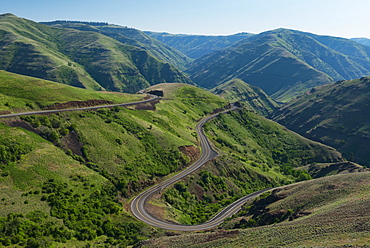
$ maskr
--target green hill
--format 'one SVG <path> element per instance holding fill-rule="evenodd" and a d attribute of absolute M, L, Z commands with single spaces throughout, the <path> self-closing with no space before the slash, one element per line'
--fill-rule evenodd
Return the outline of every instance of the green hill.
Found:
<path fill-rule="evenodd" d="M 218 36 L 196 35 L 174 34 L 155 32 L 145 31 L 145 33 L 166 44 L 180 51 L 185 54 L 191 58 L 196 59 L 204 55 L 214 51 L 226 48 L 243 39 L 253 36 L 255 34 L 245 33 L 240 33 L 232 35 Z"/>
<path fill-rule="evenodd" d="M 292 30 L 279 29 L 259 34 L 243 40 L 226 49 L 215 52 L 196 60 L 189 66 L 187 72 L 196 83 L 203 87 L 210 88 L 234 78 L 238 78 L 253 85 L 258 86 L 277 101 L 286 101 L 303 93 L 313 87 L 333 82 L 338 80 L 359 78 L 370 74 L 370 48 L 348 39 L 316 35 Z"/>
<path fill-rule="evenodd" d="M 16 73 L 45 79 L 79 87 L 97 90 L 105 89 L 112 91 L 128 92 L 132 93 L 157 83 L 174 82 L 191 83 L 191 81 L 170 64 L 162 62 L 146 51 L 140 48 L 123 44 L 107 36 L 94 32 L 81 31 L 70 29 L 55 28 L 17 17 L 11 14 L 0 15 L 0 26 L 1 32 L 0 41 L 2 49 L 0 51 L 0 69 Z"/>
<path fill-rule="evenodd" d="M 0 70 L 0 114 L 51 108 L 55 104 L 62 103 L 68 105 L 72 101 L 80 101 L 81 103 L 96 104 L 100 102 L 107 103 L 119 103 L 130 102 L 142 99 L 144 95 L 136 95 L 114 92 L 107 92 L 88 90 L 62 84 L 58 83 L 16 74 Z"/>
<path fill-rule="evenodd" d="M 369 85 L 370 81 L 369 76 L 364 78 L 348 81 L 341 81 L 313 89 L 300 97 L 291 101 L 274 112 L 271 117 L 276 121 L 297 132 L 307 137 L 329 145 L 338 149 L 350 160 L 366 165 L 370 165 L 370 151 L 368 148 L 370 143 L 369 136 L 370 124 L 368 118 L 369 111 L 370 91 Z"/>
<path fill-rule="evenodd" d="M 157 58 L 165 62 L 172 64 L 178 68 L 183 69 L 186 64 L 192 61 L 191 59 L 177 50 L 163 43 L 139 30 L 122 26 L 117 25 L 113 25 L 106 23 L 83 22 L 65 21 L 54 21 L 52 22 L 40 22 L 43 24 L 56 27 L 65 28 L 70 28 L 77 29 L 83 31 L 88 31 L 97 32 L 112 38 L 124 44 L 133 46 L 138 47 L 147 51 L 153 55 Z"/>
<path fill-rule="evenodd" d="M 199 156 L 199 147 L 195 131 L 196 120 L 227 106 L 227 101 L 204 90 L 185 84 L 159 84 L 148 90 L 164 91 L 164 97 L 156 104 L 147 104 L 134 107 L 67 112 L 57 114 L 24 116 L 19 118 L 2 119 L 0 123 L 0 202 L 2 210 L 0 214 L 0 241 L 2 245 L 37 246 L 73 246 L 78 247 L 104 245 L 108 246 L 131 245 L 149 237 L 164 236 L 165 232 L 140 223 L 129 214 L 126 207 L 129 199 L 147 187 L 182 169 Z M 164 192 L 161 204 L 165 201 L 172 205 L 172 211 L 159 210 L 173 220 L 187 223 L 203 221 L 222 207 L 241 196 L 257 189 L 285 184 L 310 178 L 307 172 L 293 169 L 309 164 L 339 162 L 344 161 L 340 154 L 331 148 L 305 139 L 285 129 L 281 126 L 246 110 L 239 110 L 231 114 L 222 115 L 205 126 L 206 131 L 221 155 L 198 173 Z M 0 85 L 7 85 L 0 89 L 0 104 L 15 112 L 18 107 L 13 107 L 18 101 L 21 110 L 27 107 L 72 100 L 84 100 L 110 94 L 83 90 L 37 79 L 2 72 Z M 50 92 L 50 98 L 42 100 L 42 93 L 33 99 L 29 85 L 45 88 L 44 92 Z M 108 100 L 127 99 L 121 94 L 112 94 Z M 173 199 L 188 199 L 187 213 L 181 202 Z M 60 87 L 59 94 L 51 89 Z M 9 87 L 13 93 L 9 95 Z"/>
<path fill-rule="evenodd" d="M 177 247 L 190 247 L 194 248 L 199 247 L 307 247 L 366 247 L 370 241 L 368 233 L 370 218 L 368 214 L 369 206 L 369 191 L 370 173 L 363 173 L 345 174 L 317 179 L 279 188 L 269 193 L 265 193 L 255 200 L 243 206 L 238 218 L 224 225 L 224 228 L 233 230 L 215 230 L 210 232 L 182 235 L 155 239 L 142 242 L 138 247 Z"/>
<path fill-rule="evenodd" d="M 254 110 L 258 113 L 262 115 L 267 115 L 279 105 L 270 98 L 259 88 L 255 86 L 250 85 L 239 79 L 234 79 L 220 85 L 212 89 L 211 92 L 224 98 L 228 100 L 232 103 L 237 102 L 242 103 L 246 107 L 252 110 Z"/>

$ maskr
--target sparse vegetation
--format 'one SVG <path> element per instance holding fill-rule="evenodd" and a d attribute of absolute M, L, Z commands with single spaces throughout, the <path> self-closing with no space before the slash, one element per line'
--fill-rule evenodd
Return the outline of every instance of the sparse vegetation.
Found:
<path fill-rule="evenodd" d="M 368 145 L 369 140 L 368 136 L 370 125 L 367 117 L 369 114 L 369 103 L 370 89 L 369 85 L 370 77 L 362 77 L 364 78 L 348 81 L 342 81 L 317 88 L 315 88 L 298 98 L 293 100 L 274 112 L 271 117 L 276 121 L 301 134 L 311 139 L 324 143 L 337 149 L 343 153 L 347 160 L 356 162 L 363 165 L 369 165 L 370 154 Z"/>
<path fill-rule="evenodd" d="M 369 221 L 370 217 L 366 214 L 369 210 L 369 181 L 370 173 L 351 173 L 322 178 L 280 188 L 265 194 L 244 206 L 240 214 L 243 218 L 237 218 L 224 224 L 229 231 L 216 230 L 209 232 L 169 237 L 144 241 L 137 247 L 156 247 L 160 246 L 173 247 L 256 247 L 266 246 L 293 247 L 349 247 L 366 247 L 369 242 Z M 237 230 L 229 229 L 235 227 L 246 228 Z M 266 226 L 255 227 L 261 224 Z"/>

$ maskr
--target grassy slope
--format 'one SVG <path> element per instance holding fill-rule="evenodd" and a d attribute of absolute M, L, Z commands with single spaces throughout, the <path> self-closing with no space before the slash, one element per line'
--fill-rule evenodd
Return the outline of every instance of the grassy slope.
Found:
<path fill-rule="evenodd" d="M 226 49 L 212 53 L 193 62 L 187 71 L 195 82 L 204 87 L 212 88 L 221 83 L 234 78 L 239 78 L 251 84 L 259 87 L 279 101 L 286 101 L 306 91 L 312 87 L 344 79 L 352 79 L 368 75 L 370 70 L 369 49 L 353 41 L 338 38 L 315 35 L 292 30 L 278 29 L 271 31 L 265 32 L 242 41 L 233 46 Z"/>
<path fill-rule="evenodd" d="M 368 146 L 369 142 L 368 133 L 370 128 L 368 118 L 369 86 L 370 78 L 365 78 L 349 81 L 343 81 L 317 88 L 294 100 L 283 106 L 272 115 L 273 119 L 293 130 L 312 139 L 319 141 L 339 149 L 348 159 L 365 165 L 369 165 L 369 151 Z"/>
<path fill-rule="evenodd" d="M 369 243 L 369 199 L 369 173 L 354 173 L 327 177 L 280 188 L 267 198 L 249 203 L 266 210 L 261 212 L 275 217 L 279 214 L 289 212 L 288 218 L 280 223 L 261 227 L 235 230 L 230 232 L 195 234 L 164 238 L 143 243 L 143 247 L 155 247 L 159 246 L 174 247 L 269 247 L 346 247 L 351 246 L 360 247 Z M 289 216 L 296 216 L 294 220 L 289 221 Z M 300 214 L 305 217 L 296 218 Z M 232 226 L 235 222 L 226 224 Z M 253 206 L 249 209 L 258 209 Z M 270 202 L 266 204 L 268 198 Z"/>
<path fill-rule="evenodd" d="M 228 100 L 232 103 L 237 102 L 242 103 L 246 107 L 252 110 L 254 110 L 258 113 L 262 115 L 266 115 L 276 108 L 278 105 L 275 101 L 268 97 L 262 90 L 255 86 L 250 85 L 239 79 L 233 79 L 212 89 L 211 92 L 224 98 Z"/>
<path fill-rule="evenodd" d="M 234 78 L 238 78 L 248 83 L 259 87 L 269 95 L 280 94 L 277 100 L 281 101 L 286 100 L 290 97 L 297 95 L 314 86 L 332 82 L 331 78 L 325 74 L 315 69 L 284 48 L 280 43 L 285 41 L 280 38 L 276 35 L 267 35 L 255 40 L 235 45 L 225 50 L 215 52 L 194 61 L 187 71 L 191 76 L 192 80 L 203 87 L 212 88 L 221 83 L 225 82 Z M 287 90 L 291 91 L 287 99 L 281 94 Z"/>
<path fill-rule="evenodd" d="M 1 31 L 1 40 L 2 48 L 0 53 L 1 59 L 0 69 L 17 73 L 60 82 L 71 85 L 92 89 L 101 89 L 102 87 L 89 75 L 85 71 L 81 66 L 75 63 L 64 54 L 60 53 L 57 37 L 64 32 L 60 29 L 52 29 L 40 24 L 24 19 L 22 19 L 10 14 L 0 15 Z"/>
<path fill-rule="evenodd" d="M 206 221 L 221 208 L 242 196 L 260 189 L 272 187 L 310 178 L 304 171 L 297 171 L 293 168 L 316 162 L 321 163 L 342 161 L 341 155 L 333 149 L 308 140 L 285 129 L 280 125 L 259 116 L 247 110 L 241 110 L 219 117 L 206 124 L 205 129 L 213 143 L 222 155 L 195 174 L 185 179 L 164 192 L 162 200 L 154 200 L 152 205 L 157 206 L 157 211 L 167 211 L 162 218 L 187 224 L 193 224 Z M 163 201 L 169 203 L 171 207 L 166 206 Z"/>
<path fill-rule="evenodd" d="M 137 100 L 142 99 L 143 96 L 139 95 L 132 95 L 123 93 L 103 92 L 82 89 L 36 78 L 24 76 L 0 70 L 0 111 L 5 112 L 22 112 L 20 111 L 39 109 L 55 103 L 62 103 L 70 101 L 77 101 L 96 100 L 94 99 L 111 101 L 117 103 L 131 102 Z"/>
<path fill-rule="evenodd" d="M 126 45 L 104 35 L 94 32 L 87 32 L 69 29 L 64 29 L 51 27 L 8 14 L 0 16 L 1 28 L 1 39 L 2 49 L 0 53 L 1 58 L 0 69 L 59 82 L 79 87 L 97 90 L 102 89 L 132 93 L 154 84 L 168 82 L 174 82 L 191 83 L 191 81 L 170 64 L 162 62 L 146 51 L 137 47 Z"/>
<path fill-rule="evenodd" d="M 74 21 L 63 22 L 56 21 L 52 22 L 41 22 L 43 24 L 56 27 L 65 28 L 70 28 L 77 29 L 83 31 L 91 31 L 100 33 L 115 39 L 120 42 L 124 44 L 130 45 L 141 48 L 148 51 L 156 57 L 161 60 L 169 63 L 181 69 L 188 63 L 192 60 L 188 57 L 175 49 L 153 38 L 141 31 L 136 29 L 117 25 L 89 23 L 73 22 Z"/>
<path fill-rule="evenodd" d="M 1 159 L 1 203 L 8 209 L 0 214 L 7 219 L 1 219 L 0 229 L 7 226 L 12 217 L 5 217 L 9 212 L 22 213 L 22 217 L 16 217 L 22 225 L 32 224 L 27 213 L 39 210 L 46 216 L 44 220 L 34 224 L 44 228 L 51 221 L 57 221 L 54 225 L 63 229 L 71 235 L 61 238 L 70 245 L 82 246 L 88 242 L 96 243 L 108 239 L 108 244 L 114 245 L 118 242 L 131 245 L 145 236 L 150 236 L 151 229 L 129 217 L 123 208 L 121 202 L 127 202 L 128 198 L 167 175 L 182 168 L 191 160 L 179 152 L 178 147 L 186 145 L 197 146 L 195 131 L 196 120 L 218 108 L 227 105 L 225 101 L 211 94 L 191 86 L 174 84 L 171 98 L 156 106 L 157 111 L 123 109 L 117 108 L 110 110 L 103 109 L 98 111 L 74 112 L 44 116 L 30 116 L 15 120 L 3 120 L 11 126 L 21 126 L 34 131 L 34 133 L 15 127 L 11 127 L 1 124 L 2 139 L 0 139 Z M 25 234 L 21 235 L 21 242 L 8 232 L 0 235 L 0 242 L 7 244 L 11 242 L 30 243 L 37 242 Z M 37 237 L 40 242 L 62 241 L 54 235 L 42 232 Z M 108 231 L 109 226 L 98 225 L 99 221 L 112 223 L 119 228 Z M 73 219 L 73 215 L 64 215 L 63 211 L 73 212 L 77 215 L 84 214 L 82 219 Z M 81 90 L 81 99 L 90 93 Z M 70 199 L 75 193 L 83 197 Z M 28 102 L 32 100 L 28 94 L 24 94 Z M 49 193 L 48 188 L 54 189 L 56 193 Z M 97 189 L 104 193 L 96 195 Z M 73 204 L 64 202 L 63 197 Z M 55 86 L 59 84 L 45 82 Z M 27 77 L 19 77 L 24 81 Z M 65 193 L 73 192 L 72 196 Z M 28 211 L 23 211 L 23 205 Z M 27 177 L 27 184 L 23 179 Z M 40 201 L 41 197 L 47 201 Z"/>
<path fill-rule="evenodd" d="M 164 90 L 164 98 L 155 106 L 156 110 L 140 110 L 120 108 L 73 112 L 42 116 L 30 116 L 14 120 L 4 120 L 9 126 L 1 124 L 0 148 L 2 152 L 1 165 L 1 198 L 8 211 L 1 214 L 5 217 L 8 212 L 22 213 L 22 206 L 28 207 L 30 211 L 41 210 L 46 216 L 43 221 L 36 220 L 35 225 L 43 227 L 52 220 L 57 222 L 53 224 L 65 230 L 58 236 L 41 232 L 40 242 L 65 242 L 69 245 L 77 244 L 77 246 L 105 241 L 112 246 L 120 242 L 127 245 L 155 235 L 164 235 L 159 231 L 148 227 L 128 216 L 124 207 L 130 198 L 149 186 L 163 179 L 174 172 L 180 170 L 192 159 L 178 151 L 178 146 L 192 146 L 195 150 L 199 149 L 195 132 L 195 125 L 197 120 L 226 105 L 226 101 L 210 93 L 185 84 L 159 84 L 149 90 Z M 167 212 L 167 218 L 181 221 L 186 223 L 203 221 L 213 214 L 221 207 L 242 195 L 261 188 L 279 185 L 308 178 L 304 172 L 294 172 L 289 166 L 300 166 L 309 162 L 318 162 L 341 161 L 341 156 L 336 151 L 308 141 L 286 131 L 282 127 L 245 110 L 223 116 L 206 125 L 206 130 L 213 141 L 223 155 L 193 176 L 165 192 L 166 201 L 173 203 L 172 210 Z M 21 235 L 23 241 L 19 241 L 11 234 L 4 233 L 0 242 L 37 242 L 25 234 Z M 285 153 L 274 152 L 274 159 L 270 149 L 284 146 Z M 21 223 L 29 224 L 30 216 L 19 217 Z M 11 216 L 1 220 L 5 227 L 11 220 Z M 182 208 L 184 202 L 170 202 L 174 200 L 185 200 L 187 213 Z M 286 163 L 286 167 L 279 167 L 283 159 Z M 16 126 L 21 126 L 34 132 L 26 131 Z M 301 152 L 306 152 L 302 159 Z M 276 135 L 273 139 L 268 137 Z M 28 179 L 26 184 L 24 178 Z"/>

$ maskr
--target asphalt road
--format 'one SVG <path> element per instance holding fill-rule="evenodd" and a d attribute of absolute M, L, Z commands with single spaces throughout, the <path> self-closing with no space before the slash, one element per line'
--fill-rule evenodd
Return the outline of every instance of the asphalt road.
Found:
<path fill-rule="evenodd" d="M 2 115 L 0 115 L 0 118 L 8 118 L 12 117 L 29 115 L 40 114 L 45 114 L 63 112 L 71 111 L 88 110 L 98 109 L 105 108 L 109 108 L 117 106 L 126 106 L 135 105 L 152 101 L 159 98 L 157 95 L 146 94 L 151 97 L 149 99 L 135 102 L 116 104 L 106 105 L 102 105 L 90 107 L 72 108 L 65 109 L 51 110 L 42 110 L 29 112 L 17 113 Z"/>
<path fill-rule="evenodd" d="M 203 119 L 197 124 L 196 129 L 200 142 L 202 153 L 198 160 L 186 169 L 169 179 L 155 186 L 154 186 L 143 192 L 133 199 L 130 206 L 132 212 L 136 218 L 148 224 L 153 226 L 171 230 L 186 231 L 194 231 L 210 229 L 217 226 L 223 222 L 225 218 L 229 217 L 238 212 L 243 204 L 248 200 L 251 199 L 268 190 L 266 189 L 258 191 L 246 196 L 231 204 L 222 210 L 210 220 L 204 223 L 197 225 L 183 225 L 168 223 L 155 218 L 148 213 L 145 208 L 145 205 L 152 195 L 159 193 L 165 188 L 198 169 L 210 160 L 218 156 L 218 154 L 211 146 L 203 131 L 203 126 L 206 122 L 222 113 L 226 113 L 237 108 L 235 107 L 230 109 L 207 117 Z M 119 104 L 103 105 L 88 107 L 64 109 L 52 110 L 44 110 L 3 115 L 0 115 L 0 118 L 8 118 L 27 115 L 40 114 L 46 114 L 71 111 L 88 110 L 104 108 L 109 108 L 117 106 L 129 106 L 152 101 L 160 97 L 148 94 L 151 98 L 146 100 L 128 103 Z"/>
<path fill-rule="evenodd" d="M 237 107 L 234 107 L 229 110 L 224 111 L 220 113 L 209 116 L 203 119 L 197 124 L 196 129 L 200 142 L 202 153 L 198 160 L 186 169 L 169 179 L 148 189 L 137 196 L 132 200 L 130 205 L 131 211 L 136 218 L 150 225 L 161 228 L 166 229 L 180 231 L 195 231 L 204 230 L 216 227 L 224 221 L 224 219 L 231 216 L 239 211 L 241 207 L 246 201 L 255 197 L 269 189 L 260 190 L 244 197 L 231 204 L 222 210 L 210 220 L 204 223 L 197 225 L 183 225 L 170 223 L 154 218 L 145 208 L 146 204 L 154 194 L 158 194 L 165 188 L 198 169 L 211 159 L 215 158 L 218 154 L 211 146 L 203 131 L 203 126 L 206 122 L 220 114 L 234 110 Z"/>

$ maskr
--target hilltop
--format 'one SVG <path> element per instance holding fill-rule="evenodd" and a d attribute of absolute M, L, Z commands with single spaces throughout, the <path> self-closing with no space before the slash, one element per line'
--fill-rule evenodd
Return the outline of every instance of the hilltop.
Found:
<path fill-rule="evenodd" d="M 272 119 L 301 134 L 309 138 L 332 146 L 343 152 L 347 159 L 357 162 L 364 165 L 369 165 L 369 138 L 368 131 L 370 127 L 368 116 L 369 112 L 370 86 L 370 77 L 362 77 L 364 78 L 348 81 L 339 81 L 335 83 L 315 88 L 309 91 L 305 94 L 291 101 L 274 112 L 271 116 Z"/>
<path fill-rule="evenodd" d="M 238 102 L 262 115 L 267 115 L 273 110 L 278 107 L 278 104 L 273 100 L 264 92 L 259 88 L 255 86 L 248 84 L 243 81 L 239 79 L 234 79 L 217 86 L 209 91 L 224 98 L 230 101 L 231 103 Z"/>
<path fill-rule="evenodd" d="M 2 48 L 0 52 L 0 69 L 20 74 L 58 82 L 87 89 L 116 91 L 133 93 L 154 84 L 179 82 L 184 83 L 193 83 L 188 78 L 173 66 L 160 60 L 147 51 L 135 46 L 127 45 L 97 32 L 81 31 L 75 29 L 57 28 L 51 27 L 28 20 L 9 14 L 0 15 L 0 27 L 2 34 L 1 38 Z"/>
<path fill-rule="evenodd" d="M 370 47 L 364 46 L 354 41 L 335 37 L 316 35 L 293 30 L 277 29 L 246 38 L 225 49 L 214 52 L 200 58 L 189 64 L 186 72 L 190 74 L 193 81 L 201 86 L 209 89 L 234 78 L 238 78 L 248 83 L 259 87 L 274 99 L 278 101 L 287 101 L 316 86 L 327 84 L 335 81 L 359 78 L 370 74 Z"/>

